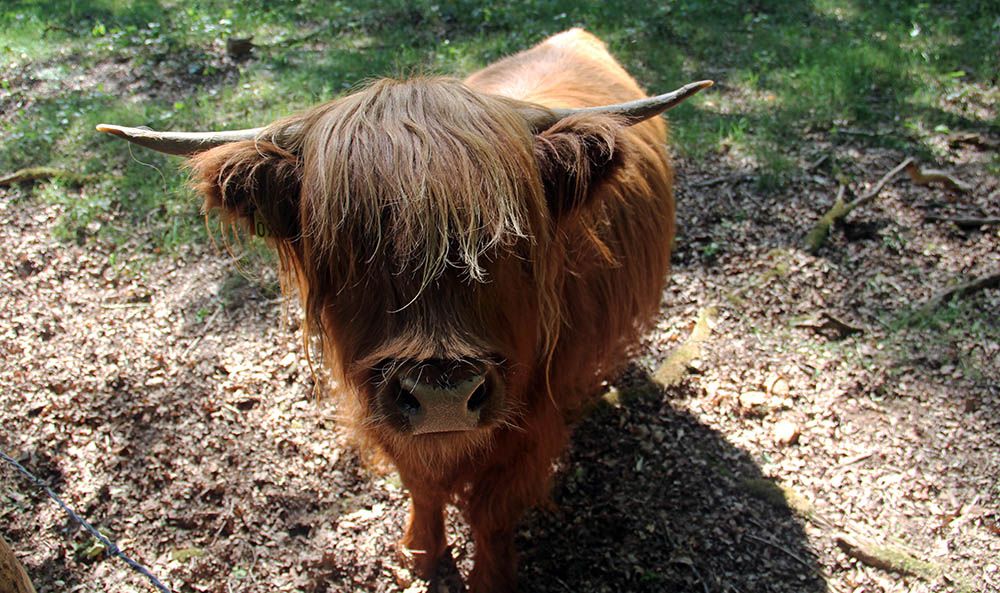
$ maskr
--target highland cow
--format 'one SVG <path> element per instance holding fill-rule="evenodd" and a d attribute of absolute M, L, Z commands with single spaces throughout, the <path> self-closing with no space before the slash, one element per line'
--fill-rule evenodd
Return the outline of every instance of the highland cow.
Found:
<path fill-rule="evenodd" d="M 515 528 L 524 510 L 546 499 L 553 460 L 565 449 L 569 435 L 567 424 L 620 368 L 657 312 L 668 270 L 674 230 L 673 175 L 665 146 L 666 126 L 659 114 L 712 83 L 692 83 L 673 93 L 648 98 L 596 37 L 577 29 L 555 35 L 535 47 L 502 60 L 460 81 L 446 78 L 380 80 L 356 92 L 259 129 L 201 133 L 165 133 L 110 125 L 98 129 L 164 152 L 187 155 L 206 210 L 247 229 L 262 224 L 279 255 L 283 276 L 301 297 L 307 332 L 322 344 L 322 361 L 338 379 L 340 396 L 365 442 L 391 458 L 412 498 L 409 520 L 400 548 L 420 576 L 430 579 L 447 547 L 444 506 L 457 503 L 471 527 L 475 548 L 474 567 L 467 580 L 473 593 L 516 589 Z"/>

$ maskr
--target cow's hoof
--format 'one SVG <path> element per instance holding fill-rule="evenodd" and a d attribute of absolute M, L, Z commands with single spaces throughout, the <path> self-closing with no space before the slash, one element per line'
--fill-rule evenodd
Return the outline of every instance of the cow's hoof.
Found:
<path fill-rule="evenodd" d="M 423 580 L 432 580 L 438 573 L 438 567 L 446 549 L 436 553 L 429 553 L 423 550 L 409 548 L 402 542 L 397 543 L 397 556 L 404 565 L 410 567 L 414 575 Z"/>
<path fill-rule="evenodd" d="M 468 589 L 469 593 L 517 593 L 517 584 L 516 571 L 512 570 L 498 571 L 490 571 L 474 568 L 468 579 Z"/>

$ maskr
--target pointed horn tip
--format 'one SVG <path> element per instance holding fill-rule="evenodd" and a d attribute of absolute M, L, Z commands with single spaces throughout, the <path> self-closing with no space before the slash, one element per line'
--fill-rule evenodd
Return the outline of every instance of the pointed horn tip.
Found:
<path fill-rule="evenodd" d="M 99 132 L 106 133 L 114 135 L 121 137 L 127 137 L 123 127 L 109 124 L 98 124 L 95 129 Z"/>
<path fill-rule="evenodd" d="M 692 95 L 706 89 L 711 87 L 715 84 L 713 80 L 703 80 L 689 83 L 680 88 L 677 92 L 683 93 L 687 95 Z"/>

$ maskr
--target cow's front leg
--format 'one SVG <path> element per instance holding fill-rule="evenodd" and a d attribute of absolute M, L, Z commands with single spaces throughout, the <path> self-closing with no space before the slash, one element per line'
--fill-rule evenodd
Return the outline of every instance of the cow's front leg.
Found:
<path fill-rule="evenodd" d="M 473 522 L 472 529 L 475 547 L 474 567 L 468 579 L 469 593 L 515 593 L 517 589 L 517 557 L 514 542 L 515 526 L 477 526 Z"/>
<path fill-rule="evenodd" d="M 411 560 L 414 572 L 418 577 L 429 580 L 434 576 L 440 559 L 447 546 L 444 522 L 444 498 L 418 489 L 411 489 L 411 507 L 406 531 L 400 543 L 400 552 Z"/>
<path fill-rule="evenodd" d="M 464 512 L 473 534 L 475 547 L 474 566 L 468 580 L 470 593 L 514 593 L 517 589 L 517 557 L 514 541 L 517 524 L 526 510 L 547 500 L 549 485 L 551 460 L 566 436 L 562 424 L 551 424 L 548 433 L 533 433 L 526 431 L 498 450 L 512 452 L 496 460 L 495 464 L 475 478 L 465 502 Z M 530 435 L 544 434 L 547 438 L 534 440 Z"/>

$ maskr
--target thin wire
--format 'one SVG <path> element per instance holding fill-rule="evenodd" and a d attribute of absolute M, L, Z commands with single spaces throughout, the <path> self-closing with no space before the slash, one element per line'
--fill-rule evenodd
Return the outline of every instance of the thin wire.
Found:
<path fill-rule="evenodd" d="M 164 593 L 173 593 L 170 589 L 162 583 L 145 567 L 124 554 L 115 543 L 111 541 L 85 520 L 80 517 L 66 504 L 41 480 L 15 460 L 0 450 L 0 457 L 28 479 L 37 487 L 41 489 L 53 500 L 74 520 L 105 546 L 108 556 L 116 556 L 125 562 L 136 571 L 144 576 L 158 589 Z"/>

